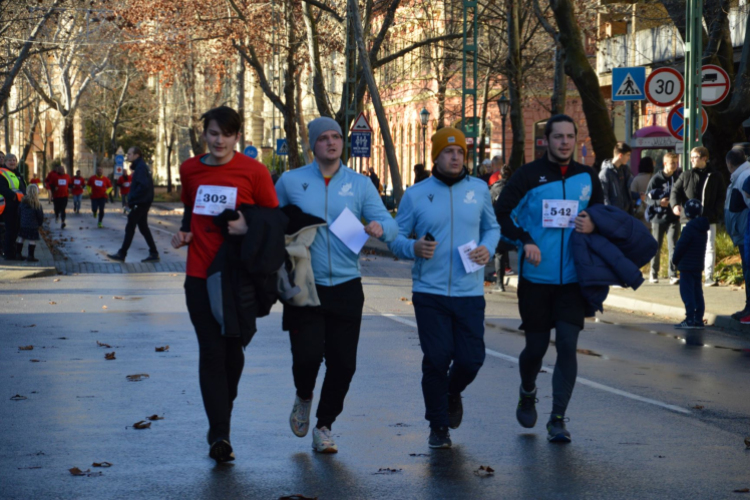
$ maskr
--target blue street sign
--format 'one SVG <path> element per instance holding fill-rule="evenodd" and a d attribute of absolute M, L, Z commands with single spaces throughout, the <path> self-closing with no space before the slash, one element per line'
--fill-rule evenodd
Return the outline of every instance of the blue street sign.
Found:
<path fill-rule="evenodd" d="M 288 144 L 286 139 L 277 139 L 276 152 L 276 154 L 280 156 L 287 155 L 288 155 Z"/>
<path fill-rule="evenodd" d="M 351 135 L 351 157 L 363 157 L 367 158 L 371 157 L 371 153 L 372 139 L 371 141 L 372 134 L 368 132 L 353 132 Z"/>
<path fill-rule="evenodd" d="M 114 176 L 116 179 L 122 176 L 123 175 L 124 167 L 124 155 L 117 154 L 116 156 L 115 154 L 115 165 Z"/>
<path fill-rule="evenodd" d="M 258 156 L 258 150 L 255 146 L 251 145 L 249 145 L 245 147 L 244 151 L 243 151 L 245 155 L 251 158 L 256 159 Z"/>
<path fill-rule="evenodd" d="M 585 144 L 584 146 L 583 144 L 582 149 L 582 155 L 585 159 L 586 158 L 588 153 L 588 150 Z"/>
<path fill-rule="evenodd" d="M 631 101 L 646 100 L 645 89 L 646 76 L 645 67 L 631 67 L 627 68 L 613 68 L 612 73 L 612 101 Z"/>

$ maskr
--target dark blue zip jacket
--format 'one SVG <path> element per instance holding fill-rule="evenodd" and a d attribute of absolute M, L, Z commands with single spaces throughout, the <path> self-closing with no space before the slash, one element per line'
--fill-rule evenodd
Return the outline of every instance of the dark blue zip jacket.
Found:
<path fill-rule="evenodd" d="M 589 234 L 574 232 L 571 238 L 574 260 L 582 293 L 588 304 L 587 316 L 593 315 L 594 311 L 603 311 L 603 303 L 607 296 L 610 285 L 619 285 L 637 289 L 644 281 L 640 268 L 646 264 L 656 255 L 658 244 L 646 227 L 638 220 L 615 206 L 597 205 L 589 208 L 587 212 L 596 226 L 596 230 Z"/>
<path fill-rule="evenodd" d="M 502 191 L 495 205 L 495 213 L 500 224 L 503 240 L 519 246 L 519 255 L 523 255 L 523 244 L 534 244 L 541 250 L 541 261 L 538 266 L 528 265 L 523 259 L 520 268 L 522 277 L 534 283 L 560 285 L 578 282 L 570 246 L 570 238 L 574 228 L 543 228 L 543 212 L 546 200 L 578 200 L 578 213 L 604 201 L 602 187 L 596 174 L 590 167 L 571 161 L 564 178 L 559 164 L 551 162 L 546 156 L 524 165 L 514 173 Z"/>
<path fill-rule="evenodd" d="M 152 177 L 147 165 L 143 159 L 139 157 L 132 165 L 133 173 L 131 183 L 131 189 L 128 195 L 128 204 L 131 208 L 139 204 L 152 203 L 154 198 L 154 189 Z"/>
<path fill-rule="evenodd" d="M 677 266 L 680 271 L 702 271 L 704 268 L 704 264 L 710 221 L 705 217 L 697 217 L 689 221 L 683 229 L 673 253 L 672 262 Z"/>

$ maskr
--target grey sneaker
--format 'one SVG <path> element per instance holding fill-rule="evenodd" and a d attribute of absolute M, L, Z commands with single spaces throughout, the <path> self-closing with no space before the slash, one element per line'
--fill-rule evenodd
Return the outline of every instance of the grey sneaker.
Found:
<path fill-rule="evenodd" d="M 517 406 L 516 415 L 519 424 L 526 428 L 532 428 L 535 426 L 538 417 L 535 405 L 538 401 L 536 397 L 537 393 L 536 387 L 533 392 L 529 393 L 525 392 L 522 387 L 519 390 L 519 401 Z"/>
<path fill-rule="evenodd" d="M 452 444 L 450 437 L 449 431 L 447 427 L 441 427 L 437 428 L 431 428 L 431 430 L 428 442 L 429 447 L 433 449 L 446 449 L 451 448 Z"/>
<path fill-rule="evenodd" d="M 462 399 L 460 394 L 456 395 L 448 394 L 448 407 L 449 427 L 452 429 L 457 429 L 460 425 L 462 421 L 463 412 Z"/>
<path fill-rule="evenodd" d="M 566 418 L 561 415 L 552 415 L 547 425 L 548 436 L 547 437 L 548 441 L 552 443 L 571 443 L 571 436 L 565 425 Z"/>
<path fill-rule="evenodd" d="M 309 419 L 311 411 L 312 399 L 308 400 L 301 399 L 299 396 L 295 396 L 295 401 L 289 420 L 290 426 L 294 434 L 299 437 L 303 437 L 306 436 L 309 430 Z"/>
<path fill-rule="evenodd" d="M 315 451 L 319 453 L 330 454 L 339 452 L 337 446 L 331 436 L 331 430 L 325 426 L 319 429 L 317 427 L 313 429 L 313 444 L 312 446 Z"/>

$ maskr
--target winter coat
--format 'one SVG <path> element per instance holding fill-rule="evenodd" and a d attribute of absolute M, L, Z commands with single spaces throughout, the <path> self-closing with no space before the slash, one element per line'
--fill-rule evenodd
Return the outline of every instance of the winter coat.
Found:
<path fill-rule="evenodd" d="M 710 228 L 710 221 L 705 217 L 697 217 L 694 219 L 690 220 L 682 230 L 680 238 L 675 247 L 673 254 L 672 261 L 680 271 L 702 271 L 704 267 L 705 256 L 708 238 L 708 232 Z"/>
<path fill-rule="evenodd" d="M 591 316 L 594 312 L 603 310 L 603 303 L 607 296 L 610 284 L 631 287 L 636 290 L 644 281 L 640 268 L 646 264 L 656 255 L 658 244 L 649 231 L 641 222 L 613 206 L 595 205 L 586 210 L 596 227 L 595 232 L 588 234 L 574 232 L 571 238 L 572 251 L 581 291 L 588 304 L 587 316 Z"/>
<path fill-rule="evenodd" d="M 128 206 L 133 207 L 139 204 L 149 204 L 153 202 L 154 196 L 154 188 L 153 181 L 150 170 L 143 159 L 139 157 L 132 165 L 133 172 L 130 191 L 128 195 Z"/>
<path fill-rule="evenodd" d="M 737 246 L 744 244 L 745 235 L 748 219 L 748 209 L 750 206 L 750 197 L 742 189 L 747 179 L 750 179 L 750 162 L 745 162 L 732 173 L 726 195 L 724 207 L 724 213 L 725 227 L 733 242 Z"/>
<path fill-rule="evenodd" d="M 225 240 L 208 269 L 207 285 L 211 309 L 215 319 L 222 326 L 222 335 L 229 337 L 240 337 L 243 346 L 247 346 L 257 330 L 256 319 L 268 315 L 277 298 L 275 273 L 283 266 L 285 257 L 284 244 L 284 232 L 288 223 L 287 217 L 277 208 L 270 208 L 243 204 L 239 208 L 245 218 L 249 230 L 242 236 L 231 236 L 226 234 L 226 221 L 222 229 L 225 234 Z"/>
<path fill-rule="evenodd" d="M 684 172 L 676 182 L 670 195 L 670 207 L 681 206 L 690 199 L 698 199 L 703 206 L 703 216 L 707 218 L 710 224 L 715 224 L 721 221 L 723 206 L 726 194 L 723 180 L 720 175 L 708 166 L 703 169 L 693 169 Z M 689 221 L 682 210 L 680 218 L 681 224 L 685 224 Z"/>
<path fill-rule="evenodd" d="M 508 181 L 508 180 L 502 178 L 492 184 L 490 188 L 490 193 L 491 201 L 494 207 L 501 194 L 501 193 Z"/>
<path fill-rule="evenodd" d="M 633 178 L 628 165 L 623 165 L 618 168 L 613 164 L 612 160 L 605 160 L 602 164 L 599 174 L 599 178 L 602 186 L 604 197 L 604 204 L 617 207 L 630 214 L 633 206 L 632 196 L 630 190 Z M 624 186 L 620 179 L 620 173 L 624 174 Z"/>
<path fill-rule="evenodd" d="M 19 208 L 20 222 L 20 228 L 34 230 L 38 230 L 42 226 L 44 217 L 42 208 L 35 209 L 28 204 L 21 201 Z"/>
<path fill-rule="evenodd" d="M 282 301 L 286 304 L 299 307 L 320 305 L 312 267 L 310 248 L 316 236 L 318 229 L 327 225 L 324 220 L 302 212 L 296 205 L 286 205 L 282 210 L 289 219 L 289 223 L 285 237 L 285 244 L 287 255 L 286 263 L 279 275 L 279 289 Z"/>
<path fill-rule="evenodd" d="M 659 171 L 654 174 L 649 183 L 646 192 L 646 204 L 648 205 L 646 217 L 647 221 L 659 224 L 670 224 L 678 221 L 680 219 L 673 212 L 671 206 L 662 207 L 660 203 L 661 199 L 665 198 L 669 198 L 674 185 L 681 175 L 682 171 L 678 169 L 671 176 L 667 177 L 663 171 Z"/>

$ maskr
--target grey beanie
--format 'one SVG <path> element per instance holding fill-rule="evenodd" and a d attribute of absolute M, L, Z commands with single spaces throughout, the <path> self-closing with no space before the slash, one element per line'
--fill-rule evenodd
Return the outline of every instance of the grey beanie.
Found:
<path fill-rule="evenodd" d="M 339 133 L 343 138 L 343 134 L 340 125 L 334 119 L 327 117 L 320 117 L 309 122 L 308 127 L 310 147 L 313 152 L 319 136 L 325 132 L 333 130 Z"/>

